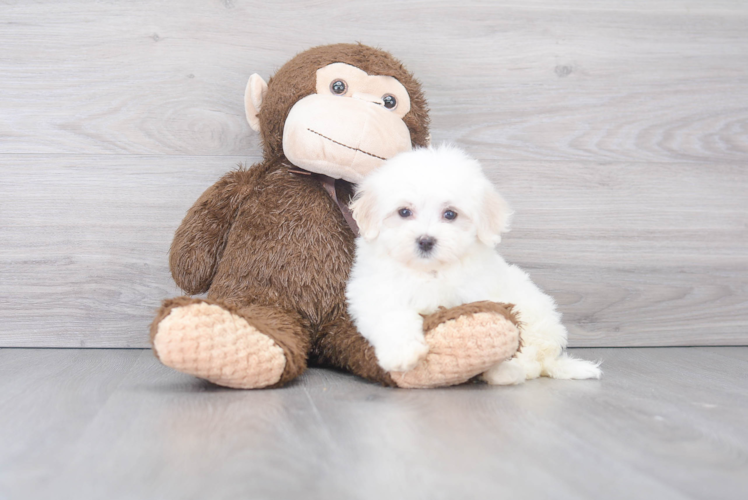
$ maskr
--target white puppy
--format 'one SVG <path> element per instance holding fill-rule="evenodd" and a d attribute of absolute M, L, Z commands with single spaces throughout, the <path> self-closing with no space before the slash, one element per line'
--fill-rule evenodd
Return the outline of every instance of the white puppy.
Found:
<path fill-rule="evenodd" d="M 542 375 L 562 379 L 600 378 L 599 364 L 570 357 L 565 352 L 567 333 L 553 299 L 541 291 L 520 268 L 505 262 L 495 249 L 502 233 L 508 231 L 511 210 L 484 174 L 479 164 L 457 148 L 443 146 L 438 148 L 419 149 L 396 156 L 363 180 L 351 207 L 362 234 L 357 240 L 356 256 L 346 291 L 350 313 L 360 333 L 373 345 L 380 366 L 387 371 L 409 371 L 429 352 L 424 339 L 422 314 L 434 313 L 441 305 L 448 308 L 476 301 L 488 300 L 514 304 L 522 325 L 523 348 L 514 358 L 493 367 L 482 376 L 491 384 L 516 384 Z"/>

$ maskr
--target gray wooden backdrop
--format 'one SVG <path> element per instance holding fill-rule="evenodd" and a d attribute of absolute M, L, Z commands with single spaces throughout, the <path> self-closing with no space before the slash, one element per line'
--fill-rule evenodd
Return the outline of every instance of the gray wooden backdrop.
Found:
<path fill-rule="evenodd" d="M 147 327 L 160 300 L 179 293 L 166 266 L 169 240 L 186 210 L 206 187 L 239 162 L 256 162 L 260 146 L 244 118 L 242 99 L 245 83 L 253 71 L 267 77 L 295 53 L 317 44 L 358 41 L 390 50 L 421 78 L 432 108 L 434 141 L 454 141 L 482 160 L 517 212 L 513 230 L 503 241 L 504 256 L 528 269 L 535 280 L 558 300 L 575 346 L 748 344 L 748 1 L 669 0 L 377 1 L 345 2 L 328 0 L 273 2 L 176 0 L 159 2 L 7 1 L 0 3 L 0 346 L 147 347 Z"/>

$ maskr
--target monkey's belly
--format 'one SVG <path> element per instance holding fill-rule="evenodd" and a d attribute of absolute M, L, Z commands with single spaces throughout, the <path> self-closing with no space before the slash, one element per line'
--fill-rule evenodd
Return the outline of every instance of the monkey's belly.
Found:
<path fill-rule="evenodd" d="M 276 305 L 282 308 L 297 311 L 314 324 L 329 318 L 330 314 L 341 311 L 345 303 L 345 285 L 352 263 L 354 252 L 354 238 L 343 219 L 330 209 L 338 209 L 326 199 L 307 194 L 306 212 L 301 207 L 278 204 L 263 207 L 270 216 L 259 221 L 254 217 L 246 218 L 239 216 L 231 231 L 215 277 L 209 291 L 209 297 L 224 300 L 234 304 L 257 303 L 265 305 Z"/>

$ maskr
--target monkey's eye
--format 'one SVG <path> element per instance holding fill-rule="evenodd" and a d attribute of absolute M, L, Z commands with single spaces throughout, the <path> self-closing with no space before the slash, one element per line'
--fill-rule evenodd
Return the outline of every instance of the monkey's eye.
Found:
<path fill-rule="evenodd" d="M 456 219 L 458 215 L 455 211 L 451 210 L 445 210 L 443 214 L 443 218 L 449 221 Z"/>
<path fill-rule="evenodd" d="M 385 108 L 390 109 L 394 109 L 397 105 L 397 101 L 395 97 L 389 94 L 383 96 L 382 99 Z"/>
<path fill-rule="evenodd" d="M 338 95 L 342 95 L 346 92 L 348 87 L 346 82 L 343 80 L 334 80 L 330 85 L 330 89 L 332 93 Z"/>
<path fill-rule="evenodd" d="M 398 215 L 403 218 L 407 218 L 411 216 L 412 216 L 412 212 L 410 209 L 406 208 L 402 208 L 398 210 Z"/>

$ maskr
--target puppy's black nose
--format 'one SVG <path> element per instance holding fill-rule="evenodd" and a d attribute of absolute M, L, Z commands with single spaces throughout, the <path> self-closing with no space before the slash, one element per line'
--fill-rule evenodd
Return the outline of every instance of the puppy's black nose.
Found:
<path fill-rule="evenodd" d="M 419 248 L 423 253 L 428 253 L 432 250 L 435 245 L 437 241 L 436 239 L 430 236 L 421 236 L 416 240 Z"/>

